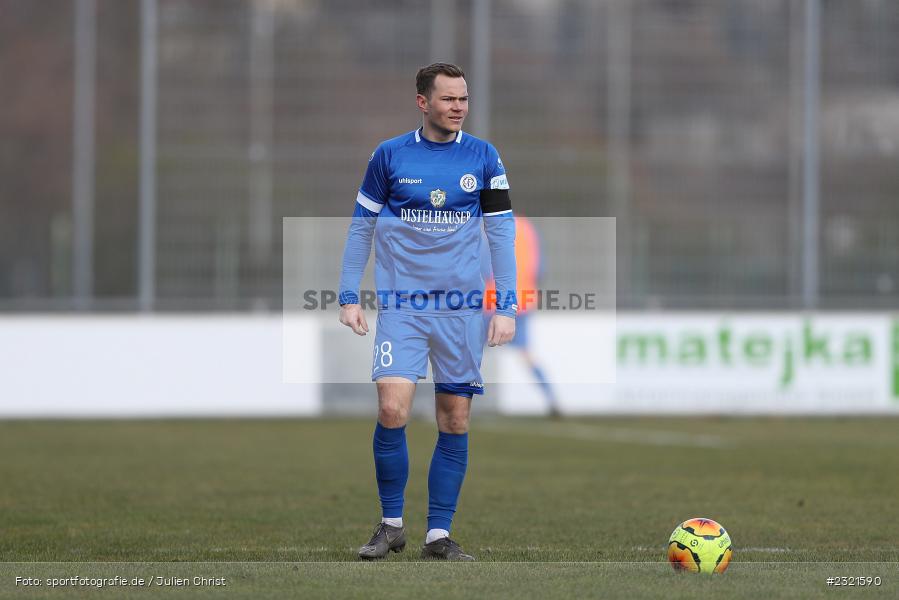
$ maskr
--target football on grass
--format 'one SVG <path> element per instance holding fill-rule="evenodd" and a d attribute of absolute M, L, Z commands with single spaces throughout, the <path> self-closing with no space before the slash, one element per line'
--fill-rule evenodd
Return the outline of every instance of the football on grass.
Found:
<path fill-rule="evenodd" d="M 668 560 L 676 571 L 684 571 L 696 573 L 723 573 L 727 568 L 732 556 L 731 541 L 729 534 L 720 524 L 713 520 L 705 518 L 692 518 L 678 525 L 670 536 L 668 550 Z"/>

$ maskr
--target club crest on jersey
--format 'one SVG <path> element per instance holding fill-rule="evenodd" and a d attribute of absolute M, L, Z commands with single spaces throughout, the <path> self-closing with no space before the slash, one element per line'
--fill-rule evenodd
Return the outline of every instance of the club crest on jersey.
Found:
<path fill-rule="evenodd" d="M 446 199 L 446 192 L 439 189 L 430 191 L 430 202 L 435 208 L 439 208 L 445 205 Z"/>
<path fill-rule="evenodd" d="M 466 192 L 471 192 L 475 190 L 477 186 L 477 180 L 475 176 L 471 174 L 464 174 L 460 180 L 460 187 Z"/>

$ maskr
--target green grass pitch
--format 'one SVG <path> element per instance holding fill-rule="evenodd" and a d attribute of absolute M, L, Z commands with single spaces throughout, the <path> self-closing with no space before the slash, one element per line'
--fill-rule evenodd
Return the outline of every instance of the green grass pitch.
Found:
<path fill-rule="evenodd" d="M 513 597 L 695 598 L 703 594 L 737 598 L 779 597 L 792 598 L 841 597 L 850 586 L 827 586 L 826 577 L 880 577 L 881 585 L 852 591 L 853 596 L 892 597 L 899 595 L 899 420 L 888 418 L 775 419 L 653 418 L 548 420 L 478 418 L 473 422 L 469 468 L 452 535 L 480 560 L 476 564 L 420 563 L 417 551 L 425 532 L 427 470 L 436 433 L 433 422 L 415 421 L 408 427 L 411 467 L 406 497 L 407 551 L 377 563 L 357 563 L 354 555 L 380 517 L 371 456 L 372 422 L 359 420 L 87 421 L 0 421 L 0 597 L 61 597 L 73 590 L 16 585 L 15 577 L 113 576 L 226 577 L 227 587 L 192 587 L 191 597 Z M 715 518 L 730 531 L 736 554 L 724 576 L 677 575 L 665 563 L 666 541 L 679 521 L 696 516 Z M 83 597 L 149 598 L 148 588 L 80 589 Z M 157 586 L 152 597 L 184 596 L 183 587 Z"/>

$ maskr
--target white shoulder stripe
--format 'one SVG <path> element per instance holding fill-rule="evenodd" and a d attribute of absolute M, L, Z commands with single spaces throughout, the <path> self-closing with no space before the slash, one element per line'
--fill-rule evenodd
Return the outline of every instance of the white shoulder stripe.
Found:
<path fill-rule="evenodd" d="M 356 201 L 361 205 L 367 209 L 373 212 L 378 213 L 383 209 L 383 205 L 373 201 L 367 197 L 360 191 L 357 195 Z"/>
<path fill-rule="evenodd" d="M 484 216 L 495 216 L 504 214 L 508 213 L 512 213 L 512 209 L 507 209 L 509 210 L 497 211 L 499 212 L 484 213 Z"/>

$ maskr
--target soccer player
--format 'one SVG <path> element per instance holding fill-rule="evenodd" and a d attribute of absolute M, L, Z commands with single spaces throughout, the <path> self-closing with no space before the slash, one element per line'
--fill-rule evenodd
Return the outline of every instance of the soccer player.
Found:
<path fill-rule="evenodd" d="M 531 347 L 531 338 L 530 334 L 531 324 L 530 318 L 537 304 L 537 294 L 539 290 L 539 281 L 542 277 L 543 265 L 539 235 L 531 221 L 518 213 L 515 217 L 515 251 L 516 261 L 518 310 L 515 335 L 508 346 L 519 351 L 541 390 L 544 396 L 549 414 L 552 418 L 560 418 L 561 414 L 557 397 L 553 388 Z M 485 318 L 490 314 L 495 287 L 492 277 L 486 288 Z"/>
<path fill-rule="evenodd" d="M 434 377 L 438 436 L 428 475 L 429 502 L 428 529 L 421 557 L 450 560 L 475 560 L 448 536 L 468 463 L 468 429 L 472 396 L 484 393 L 480 367 L 484 344 L 503 345 L 514 337 L 516 312 L 515 225 L 504 166 L 494 146 L 462 131 L 470 100 L 463 71 L 453 64 L 436 63 L 419 70 L 416 77 L 417 105 L 422 115 L 422 127 L 381 143 L 371 155 L 357 200 L 345 247 L 339 297 L 341 322 L 360 336 L 368 333 L 359 287 L 374 239 L 378 316 L 372 370 L 378 393 L 378 416 L 373 441 L 375 471 L 383 516 L 369 542 L 359 549 L 359 558 L 374 559 L 404 550 L 406 539 L 403 517 L 404 495 L 409 466 L 405 432 L 417 381 L 426 376 L 429 359 Z M 481 271 L 482 223 L 489 247 L 497 291 L 497 311 L 486 327 L 482 317 L 484 282 Z"/>

